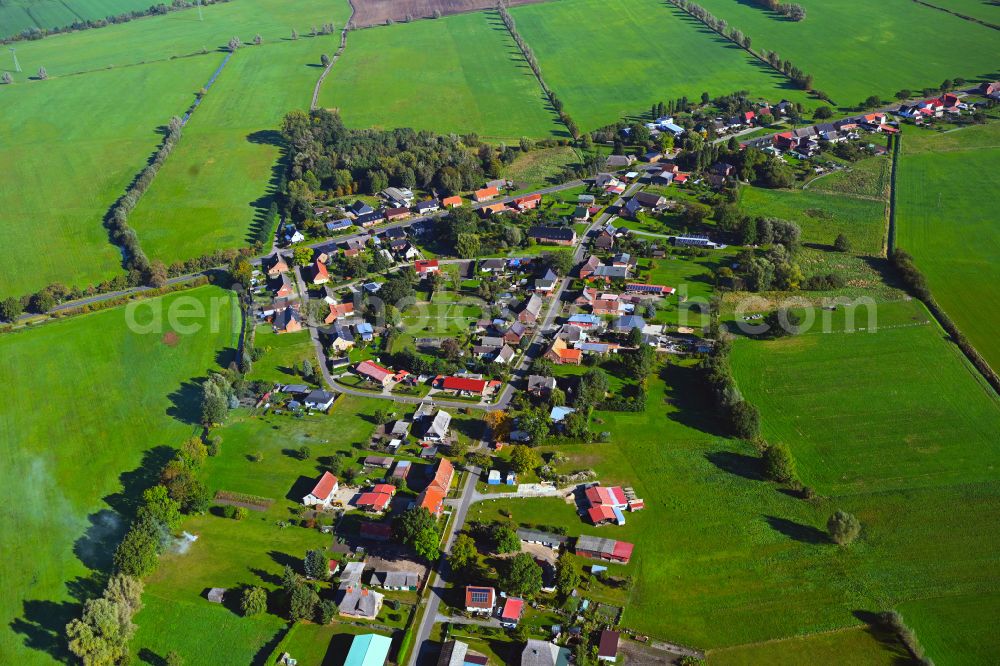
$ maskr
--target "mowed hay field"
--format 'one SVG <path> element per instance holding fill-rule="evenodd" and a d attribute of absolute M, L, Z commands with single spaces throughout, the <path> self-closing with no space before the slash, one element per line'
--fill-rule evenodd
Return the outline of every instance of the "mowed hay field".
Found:
<path fill-rule="evenodd" d="M 480 12 L 350 32 L 346 51 L 324 83 L 319 103 L 326 108 L 338 108 L 346 124 L 356 127 L 409 127 L 443 132 L 478 132 L 483 138 L 515 140 L 523 136 L 542 138 L 568 135 L 547 103 L 540 86 L 495 12 Z"/>
<path fill-rule="evenodd" d="M 6 0 L 0 7 L 0 38 L 10 37 L 31 28 L 50 29 L 71 26 L 75 21 L 101 19 L 109 16 L 134 11 L 147 9 L 150 5 L 148 0 L 78 0 L 68 4 L 60 0 Z"/>
<path fill-rule="evenodd" d="M 172 115 L 180 115 L 194 100 L 197 91 L 221 60 L 221 54 L 182 61 L 166 62 L 5 87 L 0 93 L 4 107 L 4 139 L 0 144 L 0 160 L 5 166 L 5 176 L 0 182 L 0 218 L 11 242 L 5 243 L 6 261 L 0 269 L 0 297 L 29 293 L 53 282 L 82 286 L 99 282 L 121 272 L 120 253 L 111 243 L 102 218 L 163 140 L 158 128 L 165 126 Z"/>
<path fill-rule="evenodd" d="M 231 37 L 238 36 L 244 44 L 250 44 L 256 34 L 260 34 L 265 44 L 288 40 L 294 27 L 305 41 L 312 26 L 320 27 L 324 23 L 333 22 L 339 32 L 350 16 L 350 6 L 346 0 L 301 0 L 291 3 L 280 0 L 241 0 L 204 7 L 202 11 L 204 19 L 199 21 L 197 9 L 176 12 L 97 29 L 52 36 L 41 40 L 17 43 L 16 50 L 23 72 L 16 73 L 9 67 L 16 81 L 24 81 L 36 74 L 40 66 L 44 66 L 50 78 L 59 75 L 162 60 L 225 49 Z M 10 58 L 5 49 L 0 58 Z M 0 60 L 6 69 L 8 60 Z"/>
<path fill-rule="evenodd" d="M 169 264 L 222 249 L 245 245 L 255 216 L 268 208 L 281 142 L 279 130 L 283 116 L 292 109 L 308 109 L 312 90 L 321 70 L 319 63 L 321 53 L 333 53 L 340 36 L 330 35 L 321 38 L 242 48 L 234 55 L 184 129 L 182 137 L 130 219 L 148 256 Z"/>
<path fill-rule="evenodd" d="M 924 87 L 937 86 L 945 79 L 961 77 L 971 80 L 989 77 L 1000 69 L 1000 60 L 997 56 L 997 31 L 906 0 L 887 0 L 883 2 L 804 0 L 799 3 L 806 9 L 807 18 L 800 22 L 788 21 L 751 3 L 740 3 L 729 0 L 704 0 L 703 7 L 751 37 L 754 49 L 774 51 L 814 77 L 814 87 L 830 95 L 836 104 L 846 108 L 855 106 L 874 93 L 888 100 L 901 88 L 919 90 Z"/>
<path fill-rule="evenodd" d="M 12 388 L 0 407 L 1 502 L 5 508 L 0 514 L 0 530 L 16 538 L 6 539 L 0 575 L 6 589 L 0 600 L 0 655 L 9 663 L 52 663 L 65 660 L 63 626 L 78 610 L 79 600 L 94 593 L 93 575 L 106 571 L 128 514 L 172 447 L 194 432 L 198 418 L 199 388 L 192 382 L 228 359 L 236 340 L 230 293 L 212 286 L 142 302 L 135 321 L 152 322 L 153 308 L 162 307 L 164 326 L 149 333 L 129 331 L 125 308 L 117 308 L 0 337 L 0 378 Z M 202 330 L 169 336 L 169 308 L 181 302 L 210 311 L 214 301 L 218 314 L 215 331 L 205 321 Z"/>
<path fill-rule="evenodd" d="M 897 175 L 897 218 L 896 245 L 912 254 L 928 280 L 936 300 L 993 368 L 1000 371 L 1000 344 L 996 332 L 1000 322 L 1000 302 L 995 295 L 1000 276 L 1000 236 L 997 232 L 996 193 L 1000 187 L 1000 123 L 994 123 L 942 134 L 908 128 L 901 147 L 902 153 Z"/>
<path fill-rule="evenodd" d="M 617 121 L 625 115 L 647 114 L 651 104 L 684 96 L 696 101 L 704 91 L 715 97 L 741 90 L 776 101 L 785 98 L 805 102 L 805 94 L 790 87 L 786 79 L 684 13 L 658 0 L 562 0 L 555 2 L 520 6 L 511 9 L 519 32 L 537 56 L 545 81 L 564 102 L 566 110 L 584 131 Z"/>

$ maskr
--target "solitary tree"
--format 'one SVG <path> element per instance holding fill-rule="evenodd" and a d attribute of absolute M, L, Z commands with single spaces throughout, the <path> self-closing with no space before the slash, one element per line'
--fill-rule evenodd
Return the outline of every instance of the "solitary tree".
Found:
<path fill-rule="evenodd" d="M 321 63 L 324 67 L 328 67 L 331 61 L 330 56 L 325 53 L 321 55 Z"/>
<path fill-rule="evenodd" d="M 834 247 L 838 252 L 847 253 L 851 252 L 852 248 L 851 241 L 845 234 L 841 233 L 835 238 Z"/>
<path fill-rule="evenodd" d="M 498 522 L 493 525 L 492 532 L 492 538 L 495 544 L 495 548 L 496 552 L 501 554 L 505 553 L 516 552 L 520 551 L 520 540 L 513 526 L 509 523 Z"/>
<path fill-rule="evenodd" d="M 517 445 L 512 447 L 510 460 L 515 471 L 520 474 L 526 473 L 540 466 L 541 462 L 540 456 L 532 448 L 522 445 Z"/>
<path fill-rule="evenodd" d="M 47 78 L 47 72 L 46 68 L 43 66 L 38 68 L 37 77 L 40 80 L 46 80 Z"/>
<path fill-rule="evenodd" d="M 509 560 L 501 578 L 501 584 L 504 589 L 512 594 L 524 596 L 533 596 L 541 590 L 542 584 L 542 570 L 530 554 L 521 552 Z"/>
<path fill-rule="evenodd" d="M 241 45 L 241 41 L 238 36 L 234 36 L 229 40 L 228 47 L 231 52 L 233 52 L 238 49 Z"/>
<path fill-rule="evenodd" d="M 293 40 L 297 40 L 299 36 L 296 30 L 292 28 L 291 35 L 291 39 Z"/>
<path fill-rule="evenodd" d="M 848 545 L 854 541 L 859 535 L 861 527 L 859 522 L 854 515 L 838 510 L 828 518 L 827 526 L 830 536 L 838 545 Z"/>
<path fill-rule="evenodd" d="M 11 84 L 13 80 L 11 74 L 5 71 L 0 78 L 0 83 L 5 84 Z"/>
<path fill-rule="evenodd" d="M 262 37 L 260 34 L 256 34 L 253 40 L 254 45 L 261 45 L 262 43 Z"/>

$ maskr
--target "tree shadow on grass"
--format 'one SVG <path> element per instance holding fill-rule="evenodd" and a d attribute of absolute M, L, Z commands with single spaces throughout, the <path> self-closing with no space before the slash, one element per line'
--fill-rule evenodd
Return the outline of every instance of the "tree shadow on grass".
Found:
<path fill-rule="evenodd" d="M 9 625 L 12 630 L 23 637 L 23 644 L 30 649 L 44 652 L 59 662 L 69 663 L 71 658 L 68 652 L 65 636 L 65 627 L 73 619 L 78 616 L 80 609 L 79 605 L 71 602 L 57 602 L 41 600 L 30 600 L 23 603 L 23 616 L 15 619 Z"/>
<path fill-rule="evenodd" d="M 171 405 L 166 411 L 167 415 L 183 423 L 194 426 L 200 423 L 202 388 L 203 379 L 183 382 L 178 389 L 168 395 Z"/>
<path fill-rule="evenodd" d="M 713 451 L 705 454 L 706 459 L 721 470 L 749 480 L 758 481 L 765 481 L 761 458 L 730 451 Z"/>
<path fill-rule="evenodd" d="M 284 499 L 297 503 L 301 502 L 303 497 L 309 494 L 311 490 L 316 486 L 317 479 L 303 476 L 300 475 L 293 484 L 286 495 Z"/>
<path fill-rule="evenodd" d="M 110 571 L 112 564 L 112 557 L 115 549 L 127 530 L 127 524 L 119 513 L 108 509 L 103 509 L 87 517 L 91 525 L 84 534 L 74 544 L 73 548 L 74 554 L 84 565 L 93 570 L 102 571 Z"/>
<path fill-rule="evenodd" d="M 813 544 L 829 544 L 831 542 L 827 534 L 821 530 L 812 526 L 799 523 L 780 517 L 765 515 L 764 518 L 770 527 L 791 539 L 799 542 Z"/>
<path fill-rule="evenodd" d="M 668 365 L 660 369 L 660 376 L 666 385 L 666 400 L 676 408 L 667 415 L 669 419 L 691 428 L 716 436 L 723 437 L 729 434 L 726 430 L 722 421 L 711 408 L 713 397 L 703 379 L 699 367 Z"/>

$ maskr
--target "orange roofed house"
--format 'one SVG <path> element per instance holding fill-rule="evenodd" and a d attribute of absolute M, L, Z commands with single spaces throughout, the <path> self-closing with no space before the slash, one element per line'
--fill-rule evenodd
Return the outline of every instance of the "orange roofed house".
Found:
<path fill-rule="evenodd" d="M 442 202 L 443 207 L 448 208 L 461 207 L 463 204 L 463 199 L 459 196 L 451 196 L 443 199 Z"/>
<path fill-rule="evenodd" d="M 428 486 L 417 496 L 417 505 L 426 509 L 434 516 L 439 517 L 442 513 L 444 500 L 450 487 L 454 474 L 454 467 L 449 460 L 442 458 L 439 462 L 433 478 Z"/>
<path fill-rule="evenodd" d="M 557 337 L 548 350 L 545 352 L 544 357 L 558 364 L 569 364 L 578 365 L 581 363 L 582 351 L 578 349 L 573 349 L 569 348 L 565 340 L 562 338 Z"/>
<path fill-rule="evenodd" d="M 488 201 L 499 195 L 499 191 L 495 185 L 478 190 L 474 193 L 473 198 L 476 202 L 481 202 Z"/>

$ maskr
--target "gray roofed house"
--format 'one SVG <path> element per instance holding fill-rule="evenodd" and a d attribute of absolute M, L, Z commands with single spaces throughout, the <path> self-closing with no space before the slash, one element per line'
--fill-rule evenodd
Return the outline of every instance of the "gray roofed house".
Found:
<path fill-rule="evenodd" d="M 613 169 L 629 166 L 635 162 L 635 158 L 630 155 L 610 155 L 606 161 L 606 168 Z"/>
<path fill-rule="evenodd" d="M 661 195 L 643 191 L 636 194 L 633 198 L 633 200 L 637 200 L 641 206 L 654 209 L 663 205 L 666 203 L 666 198 Z"/>
<path fill-rule="evenodd" d="M 616 266 L 600 265 L 594 269 L 592 276 L 610 279 L 628 279 L 630 270 L 628 266 Z"/>
<path fill-rule="evenodd" d="M 370 205 L 360 200 L 356 200 L 352 205 L 348 207 L 348 211 L 356 215 L 362 215 L 374 212 L 374 208 Z"/>
<path fill-rule="evenodd" d="M 488 259 L 482 260 L 479 265 L 481 271 L 486 272 L 503 271 L 506 267 L 506 260 L 497 258 Z"/>
<path fill-rule="evenodd" d="M 541 544 L 551 548 L 557 548 L 563 545 L 568 541 L 568 537 L 549 533 L 543 531 L 523 528 L 519 528 L 517 531 L 518 538 L 522 541 L 529 543 Z"/>
<path fill-rule="evenodd" d="M 391 203 L 399 207 L 407 207 L 412 203 L 413 197 L 413 192 L 405 188 L 389 187 L 381 192 L 382 196 L 388 200 Z"/>
<path fill-rule="evenodd" d="M 308 386 L 301 384 L 289 384 L 282 387 L 282 392 L 293 394 L 305 394 L 310 392 L 311 390 Z"/>
<path fill-rule="evenodd" d="M 493 362 L 507 364 L 515 357 L 515 350 L 510 346 L 505 344 L 496 355 Z"/>
<path fill-rule="evenodd" d="M 418 213 L 424 213 L 437 211 L 440 207 L 440 202 L 436 199 L 430 199 L 417 203 L 415 207 Z"/>
<path fill-rule="evenodd" d="M 465 642 L 454 640 L 450 640 L 443 643 L 437 664 L 437 666 L 465 666 L 466 662 L 466 657 L 470 652 L 469 647 Z"/>
<path fill-rule="evenodd" d="M 376 585 L 385 589 L 396 590 L 414 590 L 420 585 L 420 578 L 419 574 L 411 572 L 394 570 L 376 570 L 373 574 L 371 580 L 372 585 Z"/>
<path fill-rule="evenodd" d="M 518 316 L 520 321 L 523 323 L 533 323 L 538 317 L 543 305 L 543 301 L 541 297 L 533 293 Z"/>
<path fill-rule="evenodd" d="M 422 402 L 418 407 L 413 416 L 414 421 L 420 420 L 426 417 L 430 417 L 435 411 L 435 407 L 433 403 L 427 402 Z"/>
<path fill-rule="evenodd" d="M 550 642 L 534 639 L 529 639 L 521 655 L 521 666 L 568 666 L 571 654 L 570 650 Z"/>
<path fill-rule="evenodd" d="M 480 345 L 484 347 L 493 348 L 501 348 L 504 344 L 504 340 L 502 337 L 492 336 L 483 336 L 480 340 Z"/>
<path fill-rule="evenodd" d="M 556 387 L 556 381 L 554 377 L 550 377 L 538 375 L 529 375 L 527 383 L 527 392 L 537 395 L 543 395 L 549 392 Z"/>
<path fill-rule="evenodd" d="M 438 439 L 441 440 L 446 438 L 450 427 L 451 417 L 450 413 L 443 410 L 439 410 L 429 425 L 425 433 L 425 437 Z"/>
<path fill-rule="evenodd" d="M 340 615 L 373 619 L 377 616 L 382 606 L 384 596 L 377 592 L 360 587 L 349 587 L 343 590 L 338 605 Z"/>
<path fill-rule="evenodd" d="M 618 332 L 627 332 L 635 328 L 639 328 L 640 330 L 645 327 L 646 324 L 644 319 L 638 315 L 625 315 L 617 318 L 613 323 L 613 329 Z"/>
<path fill-rule="evenodd" d="M 336 394 L 322 390 L 314 390 L 306 396 L 304 403 L 307 408 L 324 411 L 330 408 L 336 398 Z"/>
<path fill-rule="evenodd" d="M 397 438 L 405 438 L 410 433 L 411 422 L 401 419 L 397 419 L 389 430 L 390 435 Z"/>
<path fill-rule="evenodd" d="M 584 333 L 582 327 L 571 324 L 563 324 L 557 333 L 556 337 L 570 343 L 577 342 L 584 338 Z"/>
<path fill-rule="evenodd" d="M 349 587 L 360 585 L 365 566 L 363 562 L 356 561 L 354 562 L 348 562 L 343 568 L 340 575 L 339 589 L 343 590 Z"/>

